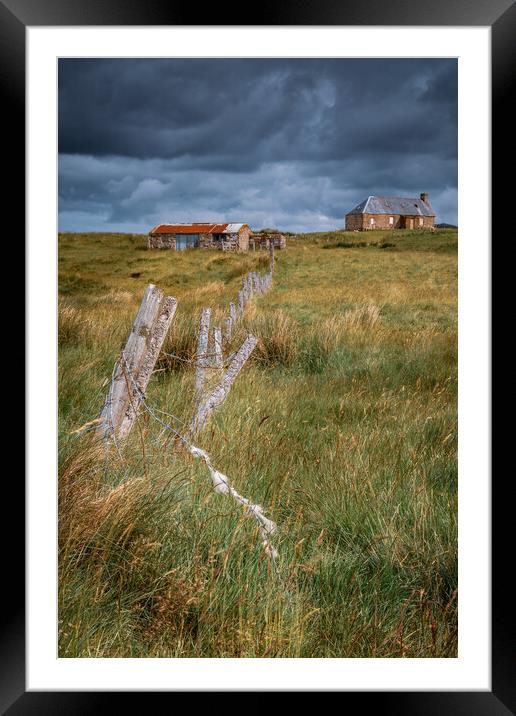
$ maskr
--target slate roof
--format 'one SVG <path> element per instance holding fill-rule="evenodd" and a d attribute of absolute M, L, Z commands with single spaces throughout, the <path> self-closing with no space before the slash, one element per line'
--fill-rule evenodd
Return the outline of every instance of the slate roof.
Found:
<path fill-rule="evenodd" d="M 374 196 L 370 196 L 360 203 L 347 214 L 360 214 L 364 213 L 371 214 L 389 214 L 394 215 L 435 216 L 435 212 L 429 202 L 425 202 L 419 198 L 403 197 Z"/>

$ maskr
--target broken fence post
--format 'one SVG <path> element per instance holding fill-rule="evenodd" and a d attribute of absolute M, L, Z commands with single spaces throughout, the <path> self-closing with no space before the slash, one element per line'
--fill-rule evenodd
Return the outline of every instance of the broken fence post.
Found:
<path fill-rule="evenodd" d="M 140 406 L 164 340 L 174 316 L 177 305 L 176 299 L 168 296 L 164 297 L 163 292 L 151 283 L 146 289 L 128 339 L 122 354 L 115 367 L 108 395 L 100 416 L 100 422 L 97 432 L 106 437 L 111 435 L 119 439 L 125 438 L 130 431 L 138 415 Z"/>
<path fill-rule="evenodd" d="M 212 392 L 201 400 L 198 406 L 196 414 L 190 425 L 190 433 L 193 435 L 197 434 L 204 426 L 207 420 L 211 414 L 217 407 L 223 403 L 227 396 L 233 383 L 258 342 L 257 338 L 249 334 L 240 348 L 233 358 L 228 368 L 219 384 L 214 388 Z"/>
<path fill-rule="evenodd" d="M 198 396 L 202 394 L 205 378 L 205 370 L 208 366 L 209 362 L 207 357 L 210 321 L 211 317 L 211 308 L 206 308 L 202 310 L 197 348 L 196 363 L 196 372 L 195 389 Z"/>

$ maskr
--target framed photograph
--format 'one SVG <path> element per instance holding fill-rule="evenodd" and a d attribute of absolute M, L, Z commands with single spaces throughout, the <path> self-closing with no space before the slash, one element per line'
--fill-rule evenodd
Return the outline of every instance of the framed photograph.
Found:
<path fill-rule="evenodd" d="M 509 601 L 500 554 L 510 538 L 501 498 L 491 491 L 491 218 L 503 215 L 501 179 L 491 178 L 491 154 L 504 156 L 509 142 L 508 89 L 513 72 L 516 10 L 509 0 L 479 6 L 459 3 L 357 3 L 270 7 L 250 18 L 205 17 L 206 24 L 192 24 L 191 12 L 153 3 L 121 9 L 116 2 L 43 3 L 3 0 L 0 5 L 6 132 L 26 161 L 13 163 L 12 186 L 26 185 L 26 202 L 11 189 L 12 218 L 26 216 L 27 320 L 27 442 L 25 595 L 21 530 L 8 557 L 15 607 L 4 614 L 1 704 L 8 714 L 66 709 L 88 714 L 113 692 L 335 691 L 395 714 L 509 714 L 516 708 Z M 23 506 L 22 485 L 9 484 L 9 504 Z"/>

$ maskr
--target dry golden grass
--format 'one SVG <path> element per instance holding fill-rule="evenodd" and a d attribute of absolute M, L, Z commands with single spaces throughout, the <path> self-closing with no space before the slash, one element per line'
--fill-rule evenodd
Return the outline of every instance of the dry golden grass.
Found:
<path fill-rule="evenodd" d="M 396 246 L 338 247 L 357 239 L 352 236 L 312 235 L 277 253 L 275 280 L 269 295 L 253 300 L 229 350 L 236 349 L 248 329 L 260 337 L 259 344 L 228 398 L 198 440 L 239 491 L 260 503 L 281 528 L 274 543 L 280 554 L 278 579 L 262 549 L 255 524 L 229 501 L 213 493 L 209 476 L 144 413 L 124 449 L 107 454 L 83 428 L 99 414 L 115 357 L 125 341 L 146 284 L 152 281 L 180 300 L 176 316 L 154 376 L 147 391 L 150 402 L 168 413 L 176 428 L 188 423 L 194 407 L 191 360 L 196 351 L 196 328 L 202 306 L 212 305 L 214 325 L 222 323 L 230 300 L 236 300 L 241 274 L 264 267 L 264 254 L 240 256 L 210 252 L 147 252 L 142 237 L 61 236 L 60 371 L 60 656 L 109 657 L 455 657 L 457 646 L 457 432 L 456 417 L 457 335 L 456 234 L 444 231 L 429 235 L 399 232 L 387 239 Z"/>

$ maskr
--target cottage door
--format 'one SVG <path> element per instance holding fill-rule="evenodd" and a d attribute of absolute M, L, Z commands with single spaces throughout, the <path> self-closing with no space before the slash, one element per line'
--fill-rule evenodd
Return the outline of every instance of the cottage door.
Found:
<path fill-rule="evenodd" d="M 199 234 L 193 234 L 189 235 L 181 234 L 176 234 L 176 250 L 182 251 L 188 248 L 197 248 L 199 245 Z"/>
<path fill-rule="evenodd" d="M 406 220 L 406 227 L 409 229 L 413 229 L 414 227 L 414 220 L 412 217 L 408 217 Z"/>

